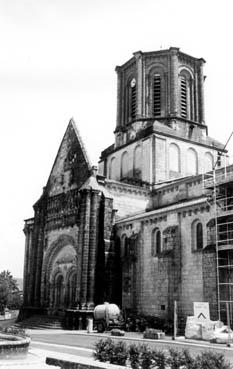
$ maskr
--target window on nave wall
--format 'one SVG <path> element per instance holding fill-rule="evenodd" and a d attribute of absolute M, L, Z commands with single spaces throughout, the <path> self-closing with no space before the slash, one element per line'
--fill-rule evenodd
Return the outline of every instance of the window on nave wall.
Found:
<path fill-rule="evenodd" d="M 198 222 L 196 226 L 196 248 L 198 249 L 202 249 L 203 247 L 203 228 L 202 223 Z"/>
<path fill-rule="evenodd" d="M 199 219 L 195 219 L 197 220 L 194 220 L 191 226 L 191 232 L 192 238 L 191 236 L 192 244 L 192 250 L 199 250 L 203 249 L 203 226 Z"/>
<path fill-rule="evenodd" d="M 161 253 L 162 249 L 161 248 L 161 233 L 159 229 L 158 228 L 154 228 L 156 229 L 153 229 L 152 234 L 151 251 L 151 255 L 154 256 L 155 256 Z"/>

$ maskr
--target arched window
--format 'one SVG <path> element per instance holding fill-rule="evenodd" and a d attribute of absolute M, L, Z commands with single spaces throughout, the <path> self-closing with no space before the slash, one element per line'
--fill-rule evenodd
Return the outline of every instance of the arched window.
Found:
<path fill-rule="evenodd" d="M 154 117 L 158 117 L 161 116 L 161 78 L 160 74 L 155 74 L 153 80 L 153 113 Z"/>
<path fill-rule="evenodd" d="M 192 249 L 195 250 L 199 250 L 203 249 L 203 226 L 200 220 L 196 219 L 192 224 L 191 228 L 192 244 Z"/>
<path fill-rule="evenodd" d="M 158 117 L 164 117 L 168 114 L 167 97 L 167 75 L 165 66 L 161 63 L 156 63 L 150 66 L 146 79 L 146 83 L 148 83 L 149 98 L 146 102 L 146 110 L 149 116 L 156 119 Z"/>
<path fill-rule="evenodd" d="M 178 173 L 180 173 L 180 150 L 178 146 L 175 144 L 173 143 L 169 145 L 169 172 L 171 176 L 173 172 Z"/>
<path fill-rule="evenodd" d="M 162 252 L 161 247 L 161 233 L 159 229 L 157 228 L 155 228 L 152 232 L 152 243 L 151 252 L 152 256 L 155 256 Z"/>
<path fill-rule="evenodd" d="M 121 178 L 127 178 L 129 175 L 129 170 L 128 166 L 129 162 L 128 157 L 129 156 L 127 151 L 126 151 L 122 154 L 121 161 Z"/>
<path fill-rule="evenodd" d="M 137 90 L 136 81 L 135 77 L 128 82 L 127 87 L 127 95 L 128 93 L 127 102 L 127 110 L 128 120 L 131 121 L 135 119 L 136 118 L 137 106 Z"/>
<path fill-rule="evenodd" d="M 205 152 L 204 159 L 204 172 L 212 171 L 213 169 L 213 165 L 214 161 L 213 160 L 213 156 L 212 154 L 207 152 L 206 154 Z"/>
<path fill-rule="evenodd" d="M 194 119 L 193 108 L 193 86 L 192 77 L 188 70 L 183 69 L 180 74 L 179 78 L 180 98 L 180 113 L 181 117 L 188 119 Z"/>
<path fill-rule="evenodd" d="M 196 228 L 196 248 L 198 249 L 202 249 L 203 247 L 203 228 L 202 223 L 198 222 L 200 223 L 197 223 Z"/>
<path fill-rule="evenodd" d="M 116 159 L 114 156 L 112 159 L 111 157 L 109 168 L 109 179 L 116 179 Z"/>
<path fill-rule="evenodd" d="M 195 150 L 191 148 L 187 150 L 187 156 L 186 169 L 187 175 L 194 175 L 198 174 L 198 163 L 197 154 Z"/>
<path fill-rule="evenodd" d="M 180 79 L 180 95 L 181 111 L 181 115 L 182 117 L 187 118 L 187 82 L 186 78 L 182 76 Z"/>
<path fill-rule="evenodd" d="M 134 175 L 133 173 L 134 178 L 136 178 L 141 179 L 142 175 L 142 151 L 140 146 L 137 146 L 134 151 Z"/>

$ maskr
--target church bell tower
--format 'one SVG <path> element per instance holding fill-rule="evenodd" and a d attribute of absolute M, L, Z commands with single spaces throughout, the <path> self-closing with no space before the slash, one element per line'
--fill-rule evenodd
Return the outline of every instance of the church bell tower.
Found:
<path fill-rule="evenodd" d="M 205 63 L 204 59 L 191 56 L 181 52 L 178 48 L 172 47 L 168 49 L 150 52 L 135 52 L 132 58 L 122 65 L 116 67 L 117 79 L 117 118 L 115 132 L 115 143 L 101 153 L 99 172 L 111 180 L 120 181 L 130 184 L 150 187 L 162 182 L 192 175 L 197 175 L 211 170 L 219 155 L 224 149 L 223 145 L 207 135 L 207 126 L 205 122 L 204 105 L 204 82 L 203 67 Z"/>
<path fill-rule="evenodd" d="M 134 56 L 124 64 L 116 67 L 117 77 L 117 121 L 115 133 L 116 135 L 116 146 L 124 144 L 127 140 L 127 133 L 133 130 L 137 131 L 144 127 L 145 120 L 156 120 L 168 126 L 173 127 L 178 125 L 182 131 L 187 129 L 187 125 L 192 131 L 196 126 L 202 131 L 206 131 L 204 112 L 204 91 L 203 86 L 204 80 L 203 71 L 204 59 L 198 59 L 183 53 L 178 48 L 172 47 L 170 49 L 144 53 L 140 51 L 133 53 Z"/>

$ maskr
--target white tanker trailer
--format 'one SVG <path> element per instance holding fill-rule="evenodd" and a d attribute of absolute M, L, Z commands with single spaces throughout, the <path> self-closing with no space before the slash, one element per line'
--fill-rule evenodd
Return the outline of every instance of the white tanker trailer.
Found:
<path fill-rule="evenodd" d="M 106 330 L 116 328 L 122 328 L 124 324 L 124 320 L 122 316 L 121 312 L 119 308 L 116 304 L 104 303 L 105 304 L 98 305 L 95 307 L 94 312 L 94 322 L 96 326 L 98 332 L 103 332 Z"/>

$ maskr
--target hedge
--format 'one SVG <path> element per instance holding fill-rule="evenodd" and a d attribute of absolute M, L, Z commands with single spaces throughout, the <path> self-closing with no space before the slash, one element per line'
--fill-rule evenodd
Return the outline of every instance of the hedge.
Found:
<path fill-rule="evenodd" d="M 125 342 L 121 341 L 114 341 L 110 338 L 106 339 L 102 339 L 95 344 L 95 350 L 93 355 L 95 359 L 103 362 L 130 367 L 133 369 L 233 369 L 232 365 L 225 359 L 223 354 L 217 353 L 213 351 L 204 351 L 195 357 L 192 357 L 188 350 L 169 349 L 168 353 L 157 349 L 151 348 L 144 344 L 137 345 L 133 344 L 126 346 Z"/>

